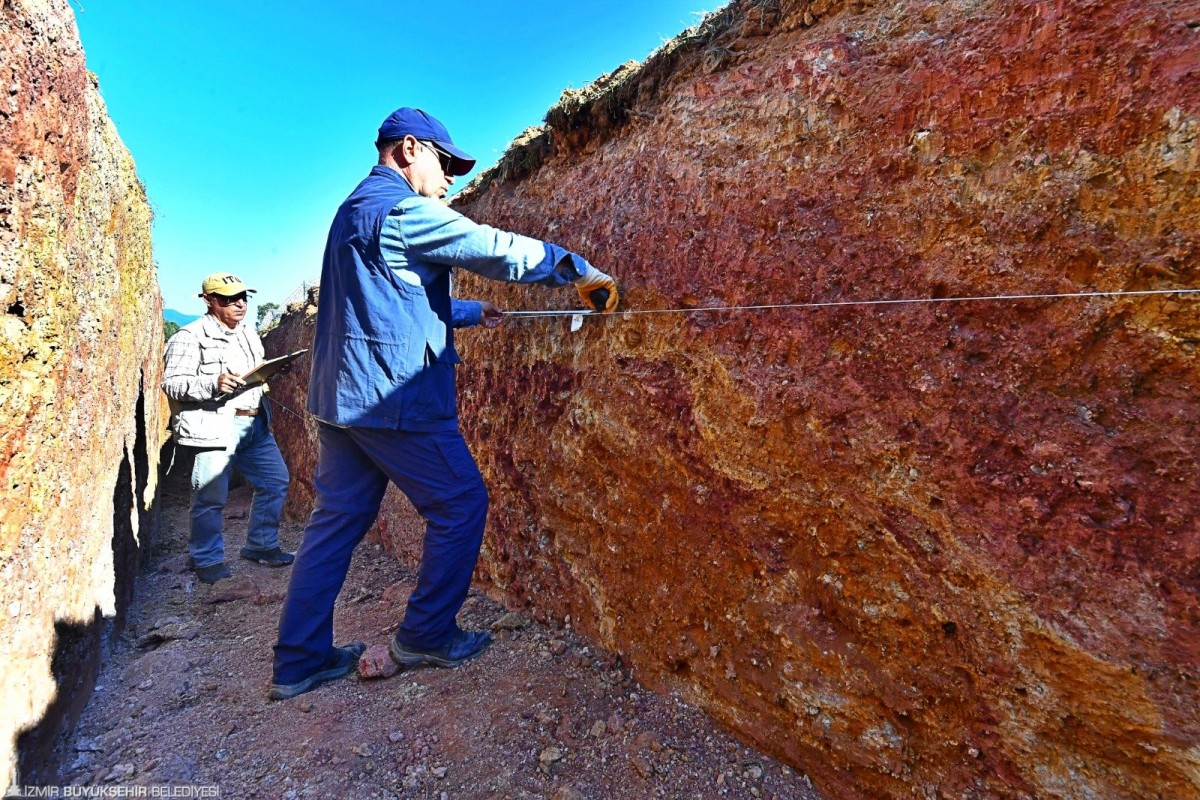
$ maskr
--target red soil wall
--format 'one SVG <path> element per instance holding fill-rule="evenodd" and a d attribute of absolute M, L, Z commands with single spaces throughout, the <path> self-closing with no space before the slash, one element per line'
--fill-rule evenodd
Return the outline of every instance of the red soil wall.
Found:
<path fill-rule="evenodd" d="M 564 320 L 522 321 L 462 335 L 461 416 L 494 498 L 479 576 L 511 604 L 570 621 L 632 664 L 640 679 L 704 707 L 748 740 L 802 768 L 835 797 L 1194 797 L 1200 790 L 1200 491 L 1196 455 L 1200 448 L 1200 301 L 1192 295 L 620 316 L 589 321 L 573 334 Z M 1029 2 L 740 3 L 659 54 L 623 83 L 552 110 L 547 131 L 455 203 L 470 218 L 565 244 L 622 279 L 629 310 L 1200 286 L 1200 4 L 1193 2 Z M 457 291 L 511 308 L 575 307 L 574 292 L 502 286 L 463 275 Z M 392 498 L 380 524 L 392 545 L 412 558 L 420 531 L 402 499 Z"/>

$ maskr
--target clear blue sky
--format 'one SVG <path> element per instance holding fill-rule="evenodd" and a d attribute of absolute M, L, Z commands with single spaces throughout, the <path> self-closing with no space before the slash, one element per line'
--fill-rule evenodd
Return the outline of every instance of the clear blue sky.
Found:
<path fill-rule="evenodd" d="M 479 160 L 475 171 L 458 181 L 457 189 L 498 160 L 510 141 L 527 127 L 538 124 L 565 88 L 580 88 L 629 59 L 642 61 L 655 49 L 724 4 L 724 0 L 532 0 L 528 2 L 447 0 L 414 3 L 379 0 L 201 0 L 71 0 L 90 70 L 97 74 L 109 113 L 134 158 L 155 214 L 154 249 L 165 307 L 192 314 L 203 313 L 203 303 L 195 297 L 203 275 L 220 269 L 237 273 L 258 289 L 257 302 L 278 302 L 296 286 L 319 275 L 324 238 L 336 207 L 375 162 L 373 139 L 380 121 L 395 108 L 404 105 L 424 108 L 446 124 L 456 143 Z"/>

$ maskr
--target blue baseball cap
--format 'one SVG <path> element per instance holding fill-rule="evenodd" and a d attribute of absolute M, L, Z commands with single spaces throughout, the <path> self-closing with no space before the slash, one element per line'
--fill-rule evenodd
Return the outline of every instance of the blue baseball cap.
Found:
<path fill-rule="evenodd" d="M 384 120 L 379 129 L 376 144 L 390 140 L 398 140 L 410 135 L 419 140 L 430 141 L 451 157 L 451 165 L 450 174 L 454 176 L 464 175 L 474 167 L 476 159 L 454 145 L 447 129 L 441 122 L 421 109 L 403 107 L 394 111 Z"/>

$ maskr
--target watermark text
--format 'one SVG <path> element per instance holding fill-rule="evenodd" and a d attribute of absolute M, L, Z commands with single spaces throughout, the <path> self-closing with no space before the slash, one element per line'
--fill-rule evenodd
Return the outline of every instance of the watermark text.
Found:
<path fill-rule="evenodd" d="M 140 785 L 84 786 L 67 785 L 63 786 L 25 786 L 13 785 L 8 787 L 3 796 L 4 800 L 20 798 L 162 798 L 183 799 L 220 798 L 220 788 L 214 785 Z"/>

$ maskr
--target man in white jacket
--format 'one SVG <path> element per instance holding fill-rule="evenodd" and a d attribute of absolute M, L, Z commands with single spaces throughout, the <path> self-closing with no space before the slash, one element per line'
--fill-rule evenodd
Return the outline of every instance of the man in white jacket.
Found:
<path fill-rule="evenodd" d="M 167 341 L 163 388 L 171 402 L 172 426 L 176 444 L 196 449 L 191 481 L 192 493 L 189 549 L 198 579 L 209 584 L 231 576 L 223 556 L 222 518 L 232 469 L 236 467 L 254 489 L 246 542 L 240 557 L 270 566 L 288 566 L 295 556 L 279 548 L 278 525 L 289 482 L 289 473 L 272 434 L 265 385 L 247 386 L 240 376 L 253 370 L 264 358 L 264 348 L 253 326 L 244 324 L 249 290 L 238 276 L 217 272 L 204 279 L 200 296 L 209 308 L 204 316 L 182 328 Z"/>

